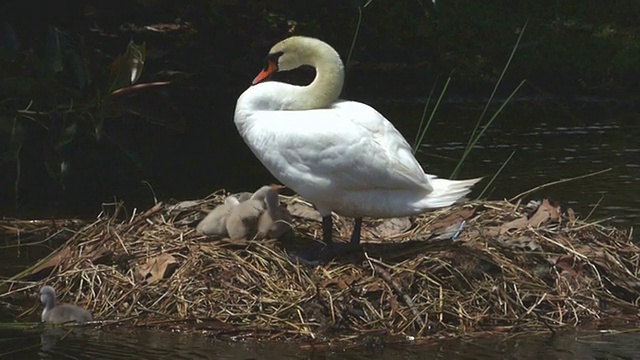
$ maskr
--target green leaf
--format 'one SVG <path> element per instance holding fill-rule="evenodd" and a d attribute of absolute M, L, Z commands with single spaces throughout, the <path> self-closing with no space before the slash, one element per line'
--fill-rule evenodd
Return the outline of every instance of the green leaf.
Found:
<path fill-rule="evenodd" d="M 114 60 L 110 66 L 110 72 L 109 89 L 107 93 L 110 94 L 119 89 L 130 86 L 136 83 L 142 73 L 146 56 L 146 44 L 144 43 L 139 46 L 132 42 L 130 42 L 125 53 L 120 55 Z"/>

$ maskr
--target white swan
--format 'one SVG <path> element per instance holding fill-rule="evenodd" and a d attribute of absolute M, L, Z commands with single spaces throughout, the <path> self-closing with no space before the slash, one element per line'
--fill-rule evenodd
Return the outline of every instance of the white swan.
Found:
<path fill-rule="evenodd" d="M 330 250 L 335 248 L 332 238 L 331 212 L 356 219 L 350 244 L 359 244 L 362 217 L 386 218 L 414 215 L 433 209 L 451 205 L 462 198 L 479 179 L 457 181 L 442 179 L 425 173 L 413 155 L 410 145 L 389 121 L 374 109 L 366 104 L 338 99 L 344 80 L 343 64 L 338 53 L 329 45 L 317 39 L 294 35 L 276 44 L 269 52 L 266 67 L 258 74 L 253 83 L 238 99 L 235 111 L 234 121 L 240 134 L 255 155 L 276 179 L 315 205 L 323 218 L 323 239 Z M 272 72 L 291 70 L 303 65 L 310 65 L 316 69 L 315 79 L 307 86 L 299 86 L 275 81 L 263 82 Z"/>

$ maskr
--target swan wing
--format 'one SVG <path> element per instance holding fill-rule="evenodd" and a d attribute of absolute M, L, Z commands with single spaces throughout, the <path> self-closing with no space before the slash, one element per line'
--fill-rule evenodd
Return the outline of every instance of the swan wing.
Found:
<path fill-rule="evenodd" d="M 294 185 L 314 187 L 325 186 L 345 191 L 396 190 L 413 190 L 428 193 L 432 190 L 428 178 L 412 154 L 411 147 L 393 125 L 374 109 L 362 103 L 346 101 L 338 101 L 331 108 L 300 111 L 279 111 L 263 110 L 245 114 L 241 134 L 254 153 L 276 178 L 301 193 Z"/>
<path fill-rule="evenodd" d="M 371 134 L 371 146 L 372 150 L 384 157 L 385 163 L 390 167 L 387 169 L 394 169 L 396 174 L 402 176 L 411 183 L 415 183 L 418 188 L 432 190 L 429 180 L 429 175 L 425 174 L 421 166 L 418 162 L 413 153 L 412 148 L 400 132 L 386 118 L 373 108 L 365 104 L 351 101 L 339 101 L 334 104 L 333 108 L 339 111 L 345 118 L 363 129 L 365 133 Z"/>

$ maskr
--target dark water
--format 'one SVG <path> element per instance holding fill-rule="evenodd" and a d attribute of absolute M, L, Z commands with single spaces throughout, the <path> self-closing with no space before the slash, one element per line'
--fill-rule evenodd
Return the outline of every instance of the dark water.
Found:
<path fill-rule="evenodd" d="M 640 213 L 640 149 L 637 142 L 640 137 L 640 116 L 633 110 L 593 106 L 581 108 L 567 108 L 557 105 L 511 104 L 498 118 L 478 144 L 464 166 L 460 177 L 492 176 L 514 150 L 514 156 L 485 195 L 492 199 L 508 198 L 542 184 L 610 168 L 609 172 L 596 176 L 552 186 L 533 193 L 528 198 L 549 197 L 575 209 L 583 218 L 589 215 L 591 220 L 604 219 L 620 227 L 637 226 Z M 42 359 L 139 359 L 143 358 L 214 359 L 365 359 L 373 357 L 391 359 L 430 359 L 453 358 L 484 359 L 583 358 L 587 359 L 640 358 L 640 336 L 636 333 L 565 334 L 554 336 L 525 336 L 509 339 L 501 336 L 485 339 L 441 341 L 413 346 L 387 346 L 382 348 L 310 352 L 290 343 L 244 342 L 228 342 L 201 337 L 150 331 L 120 332 L 92 330 L 82 335 L 70 335 L 61 340 L 52 334 L 0 332 L 0 351 L 4 358 Z M 447 104 L 442 107 L 433 122 L 418 156 L 428 173 L 449 177 L 482 110 L 482 104 L 474 105 Z M 422 113 L 422 104 L 414 101 L 369 101 L 392 121 L 412 143 L 416 124 Z M 38 248 L 0 249 L 3 273 L 8 275 L 31 263 L 48 251 L 45 243 Z M 252 175 L 236 181 L 235 186 L 242 188 L 272 181 L 269 175 L 246 150 L 230 160 Z M 214 180 L 222 186 L 230 180 L 220 177 Z M 476 196 L 485 185 L 485 181 L 475 191 Z M 216 166 L 233 166 L 219 162 Z M 227 177 L 236 178 L 232 170 Z"/>
<path fill-rule="evenodd" d="M 599 359 L 640 359 L 640 334 L 635 332 L 563 333 L 554 335 L 544 334 L 513 337 L 502 335 L 470 340 L 443 340 L 420 344 L 382 345 L 372 348 L 360 348 L 348 350 L 302 348 L 296 344 L 279 342 L 226 342 L 195 335 L 184 335 L 153 331 L 115 332 L 88 330 L 80 334 L 53 333 L 49 332 L 0 339 L 2 346 L 1 358 L 30 359 L 226 359 L 230 360 L 271 359 L 336 359 L 363 360 L 373 358 L 400 360 L 427 359 Z"/>
<path fill-rule="evenodd" d="M 635 111 L 597 106 L 584 107 L 576 109 L 552 104 L 537 106 L 522 104 L 509 104 L 488 129 L 465 162 L 460 178 L 482 176 L 490 179 L 515 150 L 513 156 L 484 196 L 493 199 L 509 198 L 540 185 L 564 179 L 571 178 L 611 168 L 607 173 L 551 186 L 529 195 L 526 199 L 548 197 L 581 213 L 583 218 L 592 213 L 590 220 L 607 219 L 611 223 L 624 228 L 637 225 L 640 212 L 640 116 Z M 444 106 L 434 119 L 418 156 L 426 172 L 445 177 L 450 175 L 462 153 L 482 111 L 483 104 L 465 106 L 455 105 Z M 411 143 L 415 129 L 415 119 L 421 118 L 422 106 L 400 103 L 388 103 L 377 106 L 389 119 L 390 117 Z M 478 195 L 489 180 L 478 185 L 474 195 Z M 485 119 L 491 118 L 491 109 Z"/>

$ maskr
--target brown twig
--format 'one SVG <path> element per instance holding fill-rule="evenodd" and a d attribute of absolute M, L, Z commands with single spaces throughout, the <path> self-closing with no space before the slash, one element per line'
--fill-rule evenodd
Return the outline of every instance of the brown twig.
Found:
<path fill-rule="evenodd" d="M 227 327 L 226 333 L 265 339 L 331 340 L 341 344 L 361 340 L 372 334 L 391 333 L 400 336 L 426 336 L 423 329 L 437 324 L 425 322 L 425 314 L 430 313 L 443 333 L 456 334 L 480 331 L 534 331 L 553 329 L 583 321 L 605 319 L 616 310 L 632 313 L 638 310 L 635 299 L 640 288 L 640 248 L 629 238 L 631 234 L 602 224 L 573 221 L 548 220 L 536 226 L 515 227 L 503 232 L 488 231 L 524 216 L 523 207 L 504 201 L 486 201 L 434 211 L 417 217 L 409 230 L 399 232 L 384 242 L 366 238 L 368 267 L 358 262 L 337 260 L 323 266 L 305 267 L 292 263 L 287 255 L 290 246 L 305 246 L 320 233 L 321 224 L 315 219 L 294 216 L 296 235 L 293 244 L 270 241 L 227 242 L 196 235 L 185 219 L 196 219 L 225 199 L 222 191 L 188 207 L 159 203 L 148 210 L 122 219 L 123 206 L 118 205 L 112 215 L 101 214 L 96 220 L 75 230 L 65 245 L 70 251 L 51 264 L 49 277 L 34 283 L 15 277 L 2 283 L 8 291 L 0 296 L 4 301 L 31 294 L 46 283 L 55 287 L 61 300 L 87 307 L 98 320 L 116 321 L 119 326 L 151 326 L 168 329 L 180 323 L 181 329 L 198 328 L 190 319 L 206 319 Z M 152 281 L 142 282 L 140 272 L 144 264 L 163 254 L 171 254 L 177 263 L 175 270 Z M 426 240 L 451 224 L 447 221 L 467 213 L 465 228 L 455 242 Z M 37 318 L 42 307 L 35 301 L 23 317 Z M 282 197 L 283 203 L 309 206 L 296 198 Z M 92 258 L 103 247 L 112 257 Z M 27 222 L 15 222 L 16 231 L 29 226 Z M 607 303 L 608 312 L 601 311 L 601 303 Z"/>
<path fill-rule="evenodd" d="M 608 168 L 606 169 L 574 177 L 550 182 L 545 184 L 540 185 L 519 194 L 509 199 L 509 202 L 512 202 L 527 195 L 537 191 L 551 186 L 576 180 L 590 177 L 602 174 L 612 170 L 612 168 Z"/>

